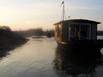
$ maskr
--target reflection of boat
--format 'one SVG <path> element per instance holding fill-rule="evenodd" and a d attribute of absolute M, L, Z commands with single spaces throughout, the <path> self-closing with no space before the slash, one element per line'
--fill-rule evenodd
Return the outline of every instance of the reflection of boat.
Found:
<path fill-rule="evenodd" d="M 82 74 L 86 74 L 94 72 L 96 67 L 99 63 L 95 58 L 95 55 L 91 56 L 92 54 L 87 55 L 89 54 L 85 52 L 85 54 L 83 51 L 81 55 L 77 50 L 76 52 L 70 51 L 69 52 L 68 46 L 64 46 L 62 47 L 59 45 L 58 45 L 55 52 L 54 66 L 57 71 L 63 71 L 69 73 L 67 74 L 75 75 Z M 97 52 L 96 54 L 98 54 Z"/>

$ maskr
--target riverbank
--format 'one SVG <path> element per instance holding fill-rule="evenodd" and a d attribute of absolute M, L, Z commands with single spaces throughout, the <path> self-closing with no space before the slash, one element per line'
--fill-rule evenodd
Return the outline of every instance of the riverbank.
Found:
<path fill-rule="evenodd" d="M 1 29 L 0 30 L 0 57 L 6 56 L 10 50 L 12 50 L 19 46 L 20 46 L 28 41 L 27 39 L 19 35 L 12 31 Z"/>

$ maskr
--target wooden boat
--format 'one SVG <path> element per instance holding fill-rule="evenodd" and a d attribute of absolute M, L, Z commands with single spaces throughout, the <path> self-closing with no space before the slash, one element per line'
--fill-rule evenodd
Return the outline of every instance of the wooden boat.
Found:
<path fill-rule="evenodd" d="M 69 20 L 64 20 L 54 24 L 55 28 L 55 32 L 54 33 L 56 42 L 59 43 L 57 44 L 62 46 L 62 47 L 66 45 L 70 51 L 81 52 L 87 52 L 87 54 L 92 54 L 96 53 L 95 54 L 99 53 L 100 55 L 100 51 L 103 46 L 103 40 L 97 40 L 97 25 L 101 23 L 99 22 L 90 20 L 82 19 L 73 19 Z"/>

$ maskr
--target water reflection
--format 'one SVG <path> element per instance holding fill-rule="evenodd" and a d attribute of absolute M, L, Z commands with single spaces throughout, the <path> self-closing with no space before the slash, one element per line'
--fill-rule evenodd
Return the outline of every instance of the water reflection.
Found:
<path fill-rule="evenodd" d="M 67 74 L 75 76 L 75 75 L 84 74 L 88 74 L 86 75 L 91 74 L 91 75 L 95 72 L 95 68 L 99 65 L 97 64 L 100 64 L 100 59 L 102 59 L 98 57 L 97 54 L 100 55 L 102 54 L 98 53 L 94 54 L 92 53 L 84 52 L 85 50 L 81 52 L 75 51 L 70 51 L 68 48 L 68 46 L 63 46 L 65 47 L 61 46 L 58 45 L 55 52 L 54 67 L 56 71 L 61 71 L 66 73 Z M 90 75 L 89 77 L 91 77 Z"/>

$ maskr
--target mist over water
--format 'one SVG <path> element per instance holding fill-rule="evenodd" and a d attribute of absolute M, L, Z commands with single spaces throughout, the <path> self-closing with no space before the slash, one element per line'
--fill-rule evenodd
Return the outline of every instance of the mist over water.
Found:
<path fill-rule="evenodd" d="M 102 62 L 98 64 L 94 63 L 89 65 L 90 66 L 85 66 L 88 64 L 84 64 L 83 66 L 83 62 L 78 63 L 79 59 L 78 59 L 74 56 L 76 58 L 72 59 L 70 57 L 74 55 L 71 53 L 67 57 L 66 51 L 62 50 L 62 48 L 58 46 L 57 45 L 57 44 L 53 38 L 29 38 L 30 40 L 25 44 L 20 47 L 17 48 L 9 52 L 11 54 L 9 55 L 8 55 L 1 60 L 0 61 L 0 77 L 102 77 L 103 75 L 103 67 Z M 88 61 L 83 61 L 86 62 Z M 75 64 L 72 64 L 73 63 Z M 78 74 L 79 73 L 81 74 Z"/>

